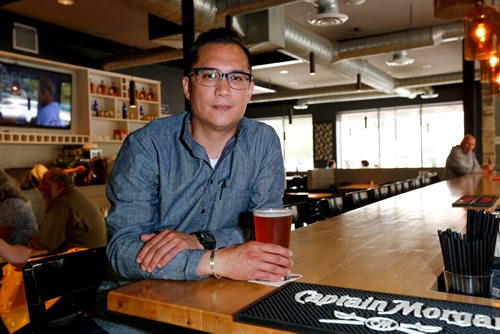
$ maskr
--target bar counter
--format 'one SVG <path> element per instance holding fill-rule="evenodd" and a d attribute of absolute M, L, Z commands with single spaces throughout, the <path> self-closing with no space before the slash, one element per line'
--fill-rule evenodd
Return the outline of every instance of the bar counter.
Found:
<path fill-rule="evenodd" d="M 437 183 L 401 194 L 308 226 L 292 232 L 290 247 L 294 253 L 294 272 L 304 276 L 297 281 L 341 287 L 420 297 L 479 304 L 500 308 L 500 300 L 437 292 L 437 280 L 443 269 L 443 261 L 437 231 L 448 229 L 465 232 L 467 208 L 452 207 L 452 203 L 462 195 L 487 194 L 500 195 L 500 182 L 492 180 L 491 176 L 476 174 Z M 290 333 L 283 331 L 233 321 L 233 314 L 276 288 L 253 283 L 209 278 L 198 282 L 147 280 L 137 282 L 110 292 L 108 296 L 108 308 L 114 311 L 214 333 Z"/>

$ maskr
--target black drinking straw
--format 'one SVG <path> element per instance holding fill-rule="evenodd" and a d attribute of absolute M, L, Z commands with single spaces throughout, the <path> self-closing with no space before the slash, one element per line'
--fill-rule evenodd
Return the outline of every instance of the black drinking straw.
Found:
<path fill-rule="evenodd" d="M 500 218 L 490 213 L 483 210 L 467 210 L 467 219 L 466 234 L 462 234 L 448 229 L 444 231 L 439 230 L 438 233 L 443 259 L 445 270 L 462 275 L 479 276 L 490 275 L 492 271 L 496 239 L 498 233 Z"/>

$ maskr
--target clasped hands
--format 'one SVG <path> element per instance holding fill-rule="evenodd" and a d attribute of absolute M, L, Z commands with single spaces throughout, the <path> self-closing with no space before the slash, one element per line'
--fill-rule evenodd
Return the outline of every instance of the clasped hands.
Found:
<path fill-rule="evenodd" d="M 293 254 L 290 250 L 279 245 L 254 241 L 216 250 L 216 268 L 217 274 L 235 280 L 252 280 L 257 279 L 271 281 L 282 281 L 285 277 L 290 275 L 293 264 L 291 258 Z M 138 254 L 136 260 L 143 271 L 152 272 L 156 268 L 161 268 L 168 264 L 179 252 L 188 249 L 203 249 L 196 236 L 172 230 L 165 230 L 159 233 L 144 234 L 140 238 L 144 245 Z M 197 275 L 210 275 L 209 260 L 210 252 L 206 252 L 201 259 L 197 269 Z"/>

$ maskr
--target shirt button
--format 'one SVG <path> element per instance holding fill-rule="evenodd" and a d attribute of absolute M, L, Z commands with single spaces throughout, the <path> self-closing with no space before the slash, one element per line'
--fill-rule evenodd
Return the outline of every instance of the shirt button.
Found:
<path fill-rule="evenodd" d="M 210 179 L 210 184 L 213 184 L 214 180 L 213 182 L 213 179 Z"/>
<path fill-rule="evenodd" d="M 202 209 L 201 212 L 203 214 L 207 211 L 204 209 Z"/>

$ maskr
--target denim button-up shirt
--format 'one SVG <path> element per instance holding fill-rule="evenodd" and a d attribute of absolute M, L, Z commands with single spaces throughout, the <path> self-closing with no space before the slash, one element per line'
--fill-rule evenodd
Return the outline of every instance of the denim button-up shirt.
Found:
<path fill-rule="evenodd" d="M 135 259 L 144 243 L 139 239 L 142 234 L 169 229 L 189 233 L 204 230 L 210 230 L 215 237 L 218 248 L 245 242 L 249 236 L 249 229 L 241 226 L 242 215 L 257 208 L 281 207 L 285 182 L 283 161 L 279 140 L 274 130 L 266 124 L 244 118 L 239 123 L 236 134 L 227 143 L 215 167 L 211 166 L 206 150 L 192 139 L 188 126 L 191 113 L 183 112 L 173 116 L 154 121 L 127 137 L 117 157 L 107 188 L 107 195 L 112 205 L 107 220 L 111 240 L 108 246 L 108 257 L 113 268 L 123 279 L 134 280 L 148 277 L 163 279 L 195 280 L 202 278 L 195 273 L 200 260 L 206 249 L 191 249 L 182 251 L 164 267 L 148 273 L 141 270 Z"/>

